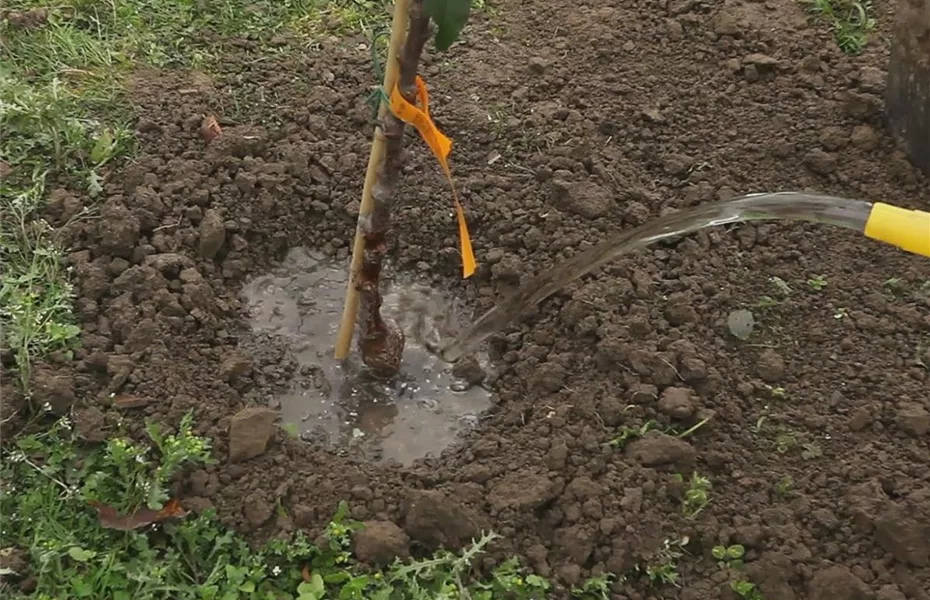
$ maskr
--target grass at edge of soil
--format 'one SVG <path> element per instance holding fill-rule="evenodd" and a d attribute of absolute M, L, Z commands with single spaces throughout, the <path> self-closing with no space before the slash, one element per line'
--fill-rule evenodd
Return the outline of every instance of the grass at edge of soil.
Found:
<path fill-rule="evenodd" d="M 352 535 L 363 526 L 349 519 L 344 502 L 316 544 L 301 533 L 254 548 L 238 535 L 219 525 L 210 511 L 190 518 L 170 511 L 169 484 L 181 469 L 211 462 L 209 441 L 192 433 L 192 417 L 188 413 L 175 433 L 164 433 L 156 424 L 148 424 L 149 446 L 117 436 L 100 445 L 87 447 L 77 444 L 69 417 L 59 418 L 50 428 L 22 437 L 4 451 L 0 476 L 0 507 L 4 516 L 0 557 L 0 589 L 5 597 L 50 600 L 61 597 L 118 600 L 319 600 L 323 598 L 386 600 L 417 600 L 449 598 L 541 600 L 549 596 L 550 584 L 543 578 L 525 571 L 515 558 L 501 563 L 485 578 L 478 577 L 472 567 L 475 558 L 498 536 L 487 532 L 459 553 L 441 551 L 422 560 L 398 561 L 381 570 L 364 571 L 352 555 Z M 592 600 L 609 599 L 610 575 L 596 576 L 572 592 L 575 599 Z M 287 517 L 284 507 L 276 506 L 277 516 Z M 124 530 L 130 521 L 139 527 L 129 530 Z M 157 515 L 181 517 L 165 519 Z"/>
<path fill-rule="evenodd" d="M 167 68 L 208 67 L 222 58 L 225 44 L 242 38 L 256 42 L 256 52 L 284 52 L 283 47 L 270 43 L 275 36 L 288 36 L 307 44 L 320 35 L 354 31 L 371 32 L 389 21 L 385 0 L 284 0 L 280 2 L 229 0 L 204 5 L 180 0 L 51 1 L 14 0 L 4 4 L 0 26 L 0 177 L 0 319 L 4 354 L 16 367 L 19 387 L 28 396 L 32 362 L 54 351 L 70 352 L 80 332 L 72 313 L 73 298 L 68 270 L 62 266 L 65 249 L 58 230 L 44 218 L 49 191 L 64 181 L 93 200 L 100 194 L 110 165 L 135 151 L 125 84 L 132 70 L 141 65 Z M 92 207 L 72 218 L 93 218 Z"/>
<path fill-rule="evenodd" d="M 827 22 L 832 30 L 837 44 L 843 52 L 854 55 L 861 53 L 868 41 L 869 34 L 874 30 L 876 22 L 873 16 L 874 11 L 871 0 L 798 0 L 808 13 Z"/>

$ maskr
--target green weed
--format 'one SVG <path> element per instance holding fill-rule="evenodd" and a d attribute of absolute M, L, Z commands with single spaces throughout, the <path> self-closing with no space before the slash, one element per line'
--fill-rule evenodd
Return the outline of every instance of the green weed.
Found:
<path fill-rule="evenodd" d="M 779 427 L 775 440 L 776 449 L 779 453 L 784 454 L 797 447 L 798 443 L 797 437 L 791 429 L 784 427 Z"/>
<path fill-rule="evenodd" d="M 731 582 L 731 589 L 741 598 L 745 600 L 764 600 L 761 592 L 755 584 L 742 580 L 740 580 Z"/>
<path fill-rule="evenodd" d="M 774 307 L 778 305 L 780 302 L 767 295 L 762 295 L 756 303 L 754 307 L 761 309 L 765 309 Z"/>
<path fill-rule="evenodd" d="M 743 558 L 745 554 L 745 548 L 741 545 L 732 545 L 730 546 L 715 546 L 712 550 L 712 555 L 721 567 L 726 568 L 732 568 L 737 569 L 743 567 Z"/>
<path fill-rule="evenodd" d="M 820 275 L 815 277 L 807 279 L 807 284 L 812 290 L 817 291 L 821 291 L 827 287 L 827 281 L 823 275 Z"/>
<path fill-rule="evenodd" d="M 189 414 L 172 434 L 149 425 L 149 445 L 117 438 L 105 445 L 87 449 L 76 445 L 67 416 L 45 431 L 18 438 L 5 450 L 0 468 L 0 504 L 4 552 L 20 552 L 28 557 L 28 573 L 4 572 L 2 597 L 47 600 L 62 598 L 104 598 L 116 600 L 318 600 L 324 598 L 390 600 L 453 598 L 530 600 L 547 598 L 550 585 L 545 579 L 525 572 L 515 559 L 498 566 L 485 581 L 475 578 L 471 565 L 496 535 L 488 532 L 458 554 L 443 552 L 411 564 L 398 561 L 382 571 L 361 572 L 351 552 L 352 534 L 362 526 L 349 519 L 347 505 L 342 503 L 324 533 L 322 546 L 314 545 L 302 534 L 254 549 L 243 539 L 219 525 L 211 513 L 139 527 L 126 531 L 106 528 L 107 522 L 91 508 L 91 503 L 128 515 L 140 507 L 162 507 L 169 496 L 165 485 L 182 467 L 209 462 L 209 441 L 192 433 Z M 28 576 L 35 589 L 12 589 L 13 580 Z"/>
<path fill-rule="evenodd" d="M 775 487 L 775 491 L 778 496 L 784 498 L 791 490 L 793 486 L 793 478 L 789 475 L 785 475 L 776 483 Z"/>
<path fill-rule="evenodd" d="M 647 577 L 655 585 L 672 585 L 676 587 L 680 587 L 680 575 L 678 571 L 678 559 L 683 556 L 683 547 L 689 542 L 688 538 L 676 540 L 664 539 L 663 546 L 656 555 L 656 560 L 644 569 Z"/>
<path fill-rule="evenodd" d="M 611 573 L 602 573 L 602 574 L 592 577 L 585 581 L 581 587 L 572 587 L 571 591 L 572 597 L 581 600 L 610 600 L 611 596 L 611 585 L 617 578 Z"/>
<path fill-rule="evenodd" d="M 616 436 L 608 442 L 610 446 L 621 449 L 625 447 L 628 442 L 642 437 L 652 430 L 656 430 L 683 439 L 693 434 L 710 421 L 710 418 L 705 418 L 695 424 L 686 430 L 680 430 L 673 426 L 663 426 L 656 421 L 652 420 L 647 421 L 641 426 L 637 428 L 626 426 L 621 427 L 617 436 Z"/>
<path fill-rule="evenodd" d="M 770 277 L 770 281 L 777 290 L 783 297 L 787 297 L 791 295 L 793 291 L 789 284 L 781 278 L 776 276 Z"/>
<path fill-rule="evenodd" d="M 814 15 L 819 19 L 827 21 L 834 33 L 835 40 L 842 51 L 849 54 L 859 54 L 867 43 L 868 35 L 876 26 L 875 19 L 871 16 L 873 12 L 871 0 L 799 0 L 809 13 Z"/>
<path fill-rule="evenodd" d="M 609 445 L 622 450 L 628 442 L 642 437 L 651 430 L 656 429 L 661 429 L 660 423 L 651 420 L 646 422 L 641 426 L 637 428 L 626 426 L 621 427 L 617 436 L 610 440 Z"/>
<path fill-rule="evenodd" d="M 710 500 L 709 495 L 712 485 L 709 479 L 694 472 L 690 479 L 682 501 L 682 511 L 685 516 L 690 519 L 695 517 L 709 504 Z M 675 478 L 683 483 L 684 479 L 681 474 L 675 474 Z"/>
<path fill-rule="evenodd" d="M 27 389 L 31 374 L 31 357 L 70 348 L 80 331 L 74 322 L 71 306 L 73 297 L 73 289 L 61 260 L 62 249 L 55 230 L 44 220 L 36 217 L 44 195 L 45 173 L 35 172 L 31 185 L 16 192 L 0 193 L 0 261 L 3 265 L 3 271 L 0 275 L 0 328 L 3 332 L 2 345 L 11 352 L 18 368 L 19 382 L 23 390 Z M 0 190 L 6 192 L 6 185 L 0 185 Z"/>

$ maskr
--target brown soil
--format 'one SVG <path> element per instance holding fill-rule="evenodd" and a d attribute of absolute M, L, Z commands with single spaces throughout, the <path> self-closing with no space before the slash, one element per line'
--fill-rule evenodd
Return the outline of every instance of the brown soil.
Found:
<path fill-rule="evenodd" d="M 689 536 L 688 553 L 678 561 L 683 587 L 651 588 L 643 578 L 616 587 L 616 598 L 732 599 L 725 575 L 709 555 L 716 544 L 741 543 L 747 547 L 748 573 L 768 599 L 927 599 L 930 586 L 930 301 L 920 288 L 930 276 L 930 263 L 845 231 L 807 224 L 767 224 L 706 231 L 622 260 L 571 286 L 492 341 L 498 405 L 458 448 L 405 469 L 352 460 L 291 439 L 261 410 L 282 384 L 296 365 L 288 347 L 250 338 L 239 295 L 246 277 L 266 271 L 293 246 L 310 246 L 340 259 L 348 255 L 369 147 L 371 64 L 361 39 L 328 40 L 302 54 L 229 60 L 214 74 L 141 73 L 132 92 L 142 150 L 137 160 L 109 176 L 99 218 L 68 226 L 84 342 L 73 363 L 52 361 L 37 372 L 38 390 L 60 410 L 72 401 L 98 425 L 115 429 L 119 412 L 130 432 L 141 436 L 144 417 L 174 425 L 193 408 L 199 432 L 214 437 L 219 465 L 191 473 L 175 486 L 187 507 L 215 507 L 224 521 L 259 540 L 300 527 L 316 533 L 345 498 L 355 519 L 393 522 L 405 530 L 413 550 L 461 543 L 488 526 L 505 537 L 491 549 L 492 559 L 515 554 L 563 587 L 604 569 L 620 573 L 653 561 L 664 540 Z M 451 161 L 467 210 L 480 271 L 462 283 L 450 194 L 434 159 L 412 135 L 394 223 L 393 268 L 419 274 L 467 298 L 478 315 L 519 281 L 622 228 L 682 207 L 747 192 L 809 189 L 930 210 L 930 184 L 896 149 L 881 112 L 888 49 L 879 34 L 858 58 L 840 54 L 825 26 L 811 26 L 792 0 L 757 2 L 500 0 L 497 18 L 478 17 L 448 56 L 427 55 L 424 70 L 437 123 L 455 142 Z M 791 284 L 794 292 L 775 307 L 756 311 L 757 331 L 745 344 L 727 336 L 726 314 L 778 294 L 769 279 L 776 276 Z M 712 420 L 684 442 L 654 434 L 621 450 L 606 445 L 623 425 L 637 427 L 650 418 L 683 428 L 708 415 Z M 683 518 L 676 474 L 695 470 L 712 480 L 711 502 L 694 520 Z M 63 222 L 86 200 L 59 189 L 50 212 Z M 204 115 L 217 114 L 224 133 L 207 146 L 198 132 Z M 395 527 L 393 543 L 367 539 L 372 557 L 408 549 Z M 877 1 L 880 35 L 892 20 L 892 4 Z M 816 293 L 804 281 L 821 274 L 829 284 Z"/>

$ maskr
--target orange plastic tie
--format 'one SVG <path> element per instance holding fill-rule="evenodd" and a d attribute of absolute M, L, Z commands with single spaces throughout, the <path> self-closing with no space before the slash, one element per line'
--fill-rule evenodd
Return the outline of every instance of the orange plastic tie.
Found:
<path fill-rule="evenodd" d="M 396 86 L 391 93 L 391 110 L 399 119 L 415 127 L 438 160 L 451 187 L 457 217 L 460 241 L 460 248 L 463 264 L 463 277 L 468 278 L 475 272 L 476 265 L 463 208 L 459 200 L 447 159 L 452 147 L 452 141 L 439 130 L 433 122 L 429 114 L 429 98 L 427 88 L 419 74 L 416 78 L 417 98 L 422 109 L 407 101 Z"/>

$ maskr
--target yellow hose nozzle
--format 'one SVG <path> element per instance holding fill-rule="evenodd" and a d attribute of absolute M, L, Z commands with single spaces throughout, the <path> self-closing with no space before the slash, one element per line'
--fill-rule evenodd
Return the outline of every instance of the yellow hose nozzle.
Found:
<path fill-rule="evenodd" d="M 894 245 L 906 251 L 925 256 L 930 258 L 930 213 L 917 210 L 911 210 L 882 203 L 874 203 L 866 223 L 864 233 L 867 237 Z"/>

